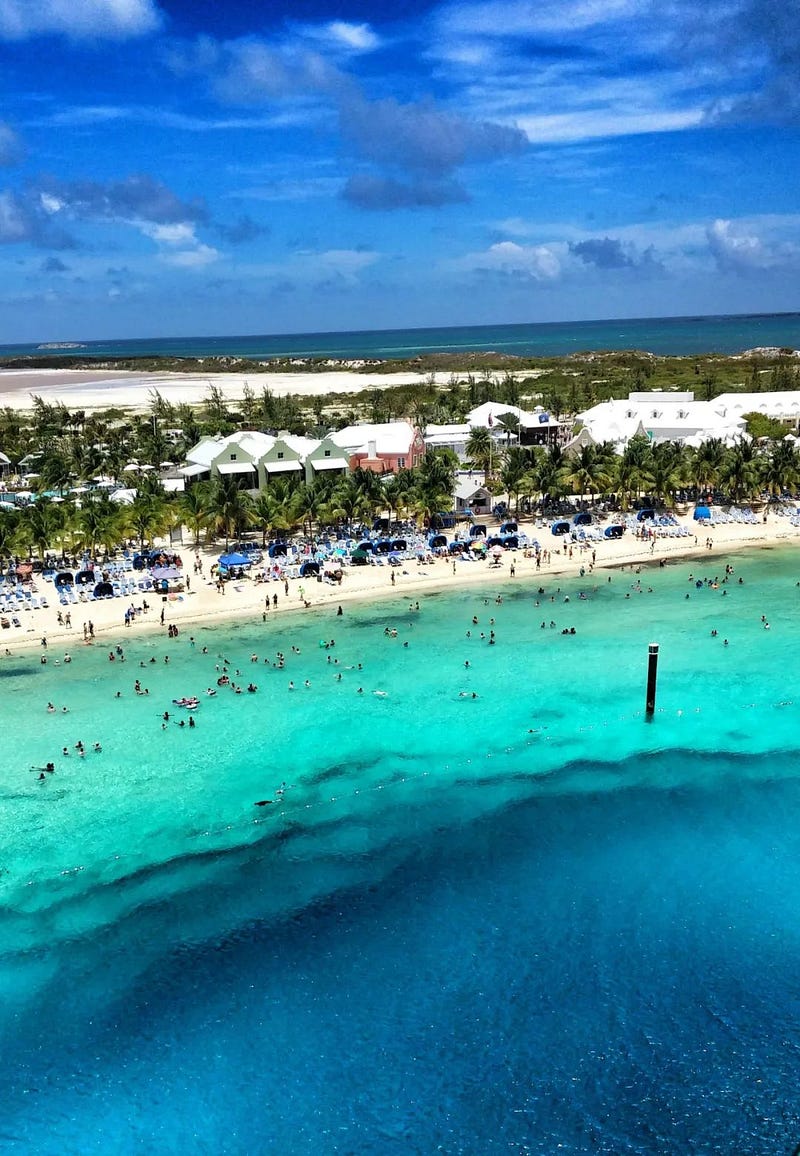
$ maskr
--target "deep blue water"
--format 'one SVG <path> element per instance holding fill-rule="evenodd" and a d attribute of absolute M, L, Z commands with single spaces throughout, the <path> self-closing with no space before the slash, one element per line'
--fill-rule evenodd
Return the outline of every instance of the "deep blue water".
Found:
<path fill-rule="evenodd" d="M 247 357 L 402 358 L 433 352 L 494 351 L 519 356 L 558 356 L 588 350 L 643 350 L 662 355 L 734 354 L 757 346 L 800 348 L 800 313 L 785 313 L 586 321 L 277 335 L 168 337 L 98 341 L 76 336 L 80 349 L 46 348 L 36 344 L 0 346 L 0 357 L 72 353 L 102 357 L 176 356 L 181 357 L 224 356 Z"/>
<path fill-rule="evenodd" d="M 0 1150 L 14 1154 L 154 1153 L 306 1156 L 492 1153 L 789 1156 L 800 1141 L 800 769 L 796 651 L 798 554 L 790 544 L 730 558 L 742 583 L 696 586 L 724 569 L 720 554 L 644 571 L 595 581 L 549 576 L 541 604 L 533 586 L 503 578 L 501 603 L 492 585 L 422 597 L 419 615 L 402 598 L 270 621 L 198 626 L 196 642 L 126 634 L 127 663 L 109 666 L 104 648 L 75 650 L 72 664 L 41 666 L 35 653 L 0 663 L 0 712 L 7 744 L 0 777 Z M 204 697 L 195 730 L 161 727 L 161 712 L 176 696 L 211 684 L 221 653 L 259 679 L 258 695 Z M 662 645 L 658 712 L 649 724 L 641 716 L 647 644 L 656 637 Z M 100 755 L 58 757 L 80 736 L 104 744 Z M 248 661 L 279 649 L 287 654 L 286 671 Z M 574 637 L 539 627 L 543 615 L 578 626 Z M 29 769 L 49 758 L 58 766 L 44 784 Z M 47 700 L 70 706 L 67 715 L 45 711 Z M 138 674 L 152 695 L 130 693 Z M 492 624 L 497 646 L 476 636 Z M 335 631 L 334 653 L 319 645 Z"/>
<path fill-rule="evenodd" d="M 759 1156 L 791 1151 L 800 1134 L 800 976 L 798 781 L 741 782 L 734 760 L 718 759 L 715 789 L 636 790 L 562 795 L 557 775 L 546 794 L 457 827 L 445 825 L 380 883 L 343 889 L 284 921 L 255 921 L 212 946 L 188 945 L 159 962 L 118 998 L 89 1016 L 78 955 L 48 1003 L 17 1022 L 0 1064 L 0 1147 L 14 1153 L 164 1152 L 320 1154 L 493 1153 L 716 1153 Z M 653 777 L 671 776 L 681 755 L 653 755 Z M 114 987 L 114 952 L 107 957 L 107 986 Z M 580 772 L 589 778 L 602 768 L 585 763 Z"/>

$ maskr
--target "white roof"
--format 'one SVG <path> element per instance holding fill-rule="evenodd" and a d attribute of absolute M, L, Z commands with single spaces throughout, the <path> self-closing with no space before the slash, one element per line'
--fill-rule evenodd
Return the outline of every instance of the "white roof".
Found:
<path fill-rule="evenodd" d="M 184 479 L 180 478 L 166 478 L 161 481 L 165 492 L 180 492 L 184 491 L 185 487 Z"/>
<path fill-rule="evenodd" d="M 197 476 L 202 473 L 208 472 L 211 466 L 201 463 L 194 463 L 180 468 L 179 472 L 185 477 Z"/>
<path fill-rule="evenodd" d="M 800 390 L 788 390 L 786 391 L 771 391 L 748 393 L 728 393 L 719 395 L 712 404 L 717 407 L 722 415 L 739 416 L 752 412 L 759 412 L 776 418 L 783 417 L 797 418 L 800 414 Z"/>
<path fill-rule="evenodd" d="M 329 439 L 336 445 L 353 453 L 368 452 L 370 443 L 374 442 L 377 454 L 400 455 L 408 453 L 414 438 L 414 429 L 408 422 L 400 421 L 390 423 L 353 425 L 329 434 Z"/>
<path fill-rule="evenodd" d="M 4 453 L 0 452 L 0 464 L 6 465 L 10 464 L 10 460 Z"/>
<path fill-rule="evenodd" d="M 457 481 L 454 490 L 454 496 L 460 500 L 465 501 L 469 500 L 479 493 L 488 494 L 489 492 L 486 486 L 474 480 L 461 478 Z"/>
<path fill-rule="evenodd" d="M 276 440 L 274 436 L 255 431 L 243 430 L 224 437 L 220 435 L 204 438 L 187 452 L 187 461 L 191 463 L 203 463 L 208 467 L 225 449 L 240 450 L 257 460 L 272 448 Z"/>
<path fill-rule="evenodd" d="M 608 441 L 620 447 L 637 434 L 646 433 L 656 441 L 677 440 L 688 444 L 690 438 L 702 442 L 714 437 L 731 442 L 744 434 L 745 424 L 740 416 L 726 415 L 715 402 L 686 400 L 686 395 L 669 395 L 660 393 L 647 396 L 647 400 L 639 400 L 631 396 L 625 400 L 612 400 L 599 403 L 577 415 L 597 443 Z"/>
<path fill-rule="evenodd" d="M 540 414 L 526 411 L 517 406 L 493 401 L 488 401 L 470 411 L 467 415 L 467 421 L 470 427 L 481 427 L 488 428 L 490 424 L 495 425 L 499 417 L 510 414 L 514 416 L 521 426 L 525 428 L 548 424 L 549 423 L 540 420 Z M 550 419 L 549 424 L 560 424 L 554 419 Z"/>
<path fill-rule="evenodd" d="M 276 440 L 284 443 L 301 457 L 305 457 L 319 446 L 320 442 L 318 439 L 314 439 L 303 436 L 290 434 L 284 434 L 279 436 Z"/>

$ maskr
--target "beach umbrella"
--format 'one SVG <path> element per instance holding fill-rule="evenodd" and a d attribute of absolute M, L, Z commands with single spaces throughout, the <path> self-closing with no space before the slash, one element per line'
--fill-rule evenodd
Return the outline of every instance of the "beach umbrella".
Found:
<path fill-rule="evenodd" d="M 227 568 L 234 566 L 249 566 L 251 563 L 251 558 L 245 554 L 239 553 L 231 553 L 220 556 L 218 560 L 220 565 Z"/>
<path fill-rule="evenodd" d="M 503 555 L 504 551 L 503 547 L 499 545 L 494 545 L 490 552 L 493 557 L 497 558 Z"/>
<path fill-rule="evenodd" d="M 130 462 L 123 467 L 123 472 L 135 472 L 139 471 L 140 467 L 137 462 Z"/>

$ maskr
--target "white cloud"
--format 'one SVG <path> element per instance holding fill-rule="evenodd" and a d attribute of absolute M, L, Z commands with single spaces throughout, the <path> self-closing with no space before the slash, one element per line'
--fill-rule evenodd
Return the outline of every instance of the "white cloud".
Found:
<path fill-rule="evenodd" d="M 521 277 L 540 282 L 553 281 L 560 276 L 562 269 L 562 260 L 560 254 L 566 253 L 566 246 L 553 244 L 524 246 L 511 241 L 503 241 L 492 245 L 483 252 L 467 254 L 452 263 L 456 269 L 477 272 L 487 272 L 509 276 Z"/>
<path fill-rule="evenodd" d="M 40 204 L 43 211 L 50 215 L 54 215 L 64 208 L 64 202 L 59 198 L 51 194 L 42 192 L 39 197 Z"/>
<path fill-rule="evenodd" d="M 195 248 L 162 254 L 162 260 L 167 264 L 182 268 L 202 268 L 219 259 L 219 251 L 210 246 L 198 243 Z"/>
<path fill-rule="evenodd" d="M 184 245 L 197 243 L 194 226 L 188 223 L 154 224 L 147 223 L 139 226 L 144 234 L 159 243 L 170 245 Z"/>
<path fill-rule="evenodd" d="M 444 7 L 437 16 L 437 25 L 441 31 L 452 36 L 516 38 L 581 30 L 610 23 L 620 19 L 634 17 L 652 8 L 646 0 L 546 0 L 533 3 L 528 0 L 488 0 L 477 4 L 455 4 Z"/>
<path fill-rule="evenodd" d="M 355 24 L 337 20 L 324 25 L 324 29 L 333 41 L 351 50 L 361 52 L 372 51 L 381 45 L 381 40 L 369 25 L 365 23 Z"/>
<path fill-rule="evenodd" d="M 0 0 L 0 37 L 13 40 L 26 39 L 33 36 L 55 34 L 75 39 L 123 39 L 142 35 L 156 31 L 162 23 L 161 15 L 153 0 Z"/>
<path fill-rule="evenodd" d="M 159 255 L 163 263 L 180 268 L 203 268 L 219 259 L 220 255 L 218 250 L 199 241 L 193 224 L 186 222 L 155 224 L 148 222 L 135 222 L 143 234 L 165 248 Z"/>
<path fill-rule="evenodd" d="M 785 219 L 765 217 L 758 222 L 717 219 L 707 228 L 708 245 L 717 264 L 723 271 L 745 272 L 795 266 L 800 262 L 800 246 L 796 240 L 770 234 L 774 231 L 777 222 L 785 226 Z"/>
<path fill-rule="evenodd" d="M 705 114 L 701 106 L 671 111 L 657 108 L 623 109 L 608 106 L 597 110 L 578 110 L 566 113 L 521 115 L 515 118 L 517 124 L 534 144 L 580 141 L 652 133 L 671 132 L 696 127 L 703 121 Z"/>

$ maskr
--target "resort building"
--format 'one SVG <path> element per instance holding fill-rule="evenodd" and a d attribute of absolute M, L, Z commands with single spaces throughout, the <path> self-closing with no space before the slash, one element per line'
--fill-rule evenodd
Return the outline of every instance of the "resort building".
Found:
<path fill-rule="evenodd" d="M 261 460 L 273 446 L 276 440 L 273 436 L 256 431 L 245 430 L 226 436 L 216 435 L 204 438 L 187 452 L 187 462 L 179 471 L 185 479 L 195 481 L 222 476 L 232 475 L 238 477 L 240 488 L 255 491 L 264 486 L 265 476 L 260 464 Z"/>
<path fill-rule="evenodd" d="M 349 472 L 349 460 L 342 448 L 328 435 L 319 442 L 314 450 L 309 453 L 306 458 L 306 480 L 310 483 L 318 476 L 332 473 L 343 474 Z"/>
<path fill-rule="evenodd" d="M 498 441 L 506 442 L 510 440 L 523 446 L 544 445 L 553 445 L 563 440 L 569 428 L 545 411 L 538 408 L 531 412 L 524 410 L 517 406 L 490 401 L 475 408 L 467 414 L 467 422 L 470 428 L 487 428 Z"/>
<path fill-rule="evenodd" d="M 394 473 L 403 468 L 412 468 L 419 465 L 425 452 L 425 443 L 421 432 L 408 422 L 400 421 L 380 424 L 362 424 L 349 426 L 328 435 L 328 439 L 338 446 L 346 458 L 351 469 L 360 468 L 381 474 Z"/>
<path fill-rule="evenodd" d="M 472 428 L 467 424 L 429 424 L 426 428 L 424 434 L 424 444 L 427 449 L 447 449 L 453 452 L 462 462 L 467 460 L 466 448 Z"/>
<path fill-rule="evenodd" d="M 631 392 L 626 400 L 613 400 L 602 402 L 576 416 L 585 429 L 584 443 L 588 437 L 594 445 L 610 441 L 620 453 L 634 436 L 645 436 L 655 443 L 673 441 L 683 445 L 695 446 L 716 437 L 728 446 L 746 435 L 746 423 L 741 414 L 727 413 L 719 398 L 712 401 L 696 401 L 692 392 Z"/>
<path fill-rule="evenodd" d="M 454 509 L 457 514 L 471 514 L 479 516 L 484 516 L 491 513 L 493 498 L 491 492 L 478 478 L 477 474 L 460 472 L 457 476 L 454 491 Z"/>
<path fill-rule="evenodd" d="M 569 434 L 569 426 L 562 423 L 543 410 L 526 411 L 517 406 L 494 402 L 487 402 L 471 410 L 464 424 L 428 424 L 424 436 L 425 446 L 430 449 L 445 448 L 455 453 L 461 462 L 467 460 L 466 447 L 474 428 L 487 428 L 498 445 L 515 444 L 525 446 L 561 444 Z"/>
<path fill-rule="evenodd" d="M 309 480 L 307 469 L 307 459 L 320 444 L 319 440 L 288 434 L 283 434 L 274 439 L 274 445 L 262 456 L 261 463 L 265 476 L 265 482 L 277 477 L 287 477 L 291 479 Z"/>
<path fill-rule="evenodd" d="M 722 415 L 729 418 L 740 418 L 749 413 L 758 413 L 784 423 L 791 432 L 796 433 L 800 432 L 800 391 L 794 390 L 783 391 L 740 393 L 727 393 L 719 395 L 711 404 L 718 408 Z"/>
<path fill-rule="evenodd" d="M 225 476 L 236 476 L 241 488 L 254 493 L 264 488 L 271 479 L 282 477 L 310 483 L 320 475 L 343 474 L 360 467 L 381 474 L 389 474 L 403 468 L 419 465 L 426 448 L 421 432 L 406 422 L 356 425 L 329 434 L 321 440 L 285 433 L 276 436 L 252 430 L 238 431 L 227 436 L 217 435 L 205 437 L 188 451 L 186 461 L 175 473 L 189 483 Z"/>

